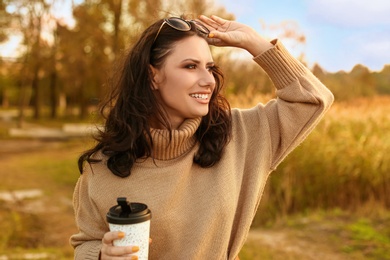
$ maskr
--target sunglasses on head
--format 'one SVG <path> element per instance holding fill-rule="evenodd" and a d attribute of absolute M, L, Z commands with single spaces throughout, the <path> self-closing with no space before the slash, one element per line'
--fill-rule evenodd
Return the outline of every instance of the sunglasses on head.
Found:
<path fill-rule="evenodd" d="M 161 30 L 165 24 L 169 25 L 172 28 L 179 31 L 190 31 L 192 27 L 192 25 L 196 26 L 196 29 L 203 34 L 208 35 L 210 32 L 204 25 L 199 22 L 195 20 L 185 20 L 181 18 L 177 17 L 173 17 L 169 18 L 166 18 L 161 25 L 154 39 L 153 43 L 154 43 L 159 35 Z"/>

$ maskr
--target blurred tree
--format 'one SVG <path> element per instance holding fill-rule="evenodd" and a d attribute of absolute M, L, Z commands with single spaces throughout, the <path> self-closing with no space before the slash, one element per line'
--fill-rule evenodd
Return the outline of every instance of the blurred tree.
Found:
<path fill-rule="evenodd" d="M 313 73 L 318 79 L 323 80 L 326 78 L 326 73 L 324 69 L 318 64 L 317 63 L 313 66 L 312 71 Z"/>
<path fill-rule="evenodd" d="M 73 5 L 73 15 L 76 23 L 74 27 L 61 23 L 52 14 L 52 7 L 57 0 L 10 0 L 6 2 L 2 0 L 1 4 L 6 3 L 15 10 L 12 15 L 17 18 L 17 26 L 23 37 L 24 52 L 21 58 L 20 74 L 17 81 L 20 89 L 20 122 L 24 121 L 25 108 L 29 105 L 33 105 L 35 118 L 41 118 L 41 105 L 50 105 L 50 115 L 53 119 L 58 116 L 58 106 L 64 99 L 71 108 L 77 106 L 81 117 L 85 117 L 88 113 L 88 106 L 92 100 L 98 100 L 104 96 L 105 88 L 104 83 L 113 61 L 126 48 L 123 46 L 131 46 L 141 31 L 153 21 L 160 17 L 165 17 L 169 14 L 174 15 L 173 11 L 163 11 L 175 9 L 177 14 L 191 14 L 195 17 L 207 11 L 230 19 L 233 16 L 226 14 L 225 8 L 213 6 L 212 1 L 179 0 L 174 2 L 143 0 L 89 0 Z M 218 52 L 216 58 L 228 65 L 229 61 L 225 57 L 222 52 Z M 4 4 L 1 10 L 7 10 Z"/>
<path fill-rule="evenodd" d="M 32 1 L 22 0 L 9 0 L 3 2 L 6 6 L 4 9 L 9 11 L 12 22 L 9 24 L 10 34 L 19 35 L 23 38 L 22 45 L 19 49 L 20 56 L 18 59 L 19 64 L 13 64 L 13 71 L 18 71 L 19 75 L 15 77 L 19 90 L 19 127 L 23 124 L 26 107 L 32 105 L 34 118 L 40 118 L 43 106 L 50 105 L 52 117 L 56 115 L 56 106 L 57 98 L 55 97 L 57 82 L 56 65 L 53 58 L 55 57 L 56 45 L 55 37 L 56 23 L 57 18 L 52 15 L 52 6 L 60 0 L 36 0 Z"/>
<path fill-rule="evenodd" d="M 117 56 L 121 46 L 120 42 L 120 38 L 121 28 L 120 30 L 121 21 L 123 10 L 123 0 L 102 0 L 101 3 L 107 5 L 107 9 L 109 13 L 112 23 L 112 51 L 115 58 L 116 54 Z"/>
<path fill-rule="evenodd" d="M 71 29 L 61 25 L 58 29 L 58 51 L 59 61 L 62 67 L 61 72 L 61 76 L 64 86 L 64 91 L 67 96 L 67 101 L 70 105 L 79 106 L 79 114 L 81 118 L 85 118 L 88 114 L 88 108 L 92 100 L 102 97 L 102 86 L 108 70 L 109 62 L 109 37 L 106 29 L 105 6 L 101 4 L 97 4 L 92 1 L 87 1 L 74 7 L 73 14 L 76 21 L 75 27 Z"/>
<path fill-rule="evenodd" d="M 225 74 L 228 94 L 239 95 L 243 95 L 248 98 L 248 103 L 253 103 L 252 99 L 256 98 L 256 94 L 274 94 L 274 88 L 272 87 L 272 83 L 265 72 L 254 62 L 249 60 L 250 58 L 245 59 L 237 58 L 234 60 L 231 59 L 223 65 L 224 67 L 223 69 Z"/>
<path fill-rule="evenodd" d="M 385 65 L 382 70 L 382 71 L 375 73 L 374 72 L 374 76 L 376 80 L 377 90 L 379 94 L 381 94 L 390 95 L 390 65 Z"/>
<path fill-rule="evenodd" d="M 330 88 L 335 96 L 336 100 L 350 100 L 354 98 L 361 97 L 371 97 L 379 93 L 379 83 L 382 77 L 377 76 L 366 67 L 358 63 L 350 72 L 341 71 L 334 73 L 328 73 L 321 68 L 317 64 L 313 68 L 313 73 L 326 85 Z"/>
<path fill-rule="evenodd" d="M 8 0 L 0 0 L 0 43 L 6 41 L 8 38 L 8 33 L 7 28 L 9 28 L 9 24 L 11 23 L 12 16 L 8 13 L 6 9 Z"/>
<path fill-rule="evenodd" d="M 19 127 L 21 126 L 24 120 L 24 112 L 26 105 L 28 105 L 31 96 L 34 110 L 34 118 L 38 119 L 40 117 L 41 105 L 41 98 L 40 77 L 42 76 L 43 52 L 42 50 L 46 47 L 42 38 L 43 19 L 47 16 L 50 6 L 43 0 L 13 0 L 8 3 L 13 6 L 15 11 L 12 15 L 17 18 L 19 29 L 23 36 L 23 44 L 25 47 L 25 51 L 22 56 L 22 64 L 19 77 L 20 95 Z"/>
<path fill-rule="evenodd" d="M 162 17 L 161 12 L 163 8 L 163 1 L 159 0 L 129 0 L 128 3 L 125 23 L 124 24 L 124 28 L 127 37 L 126 42 L 131 45 L 138 38 L 140 33 L 155 20 Z"/>
<path fill-rule="evenodd" d="M 10 91 L 10 87 L 20 86 L 20 84 L 13 84 L 12 75 L 16 79 L 20 79 L 20 75 L 16 76 L 17 72 L 15 71 L 21 71 L 21 66 L 14 60 L 7 57 L 1 57 L 0 65 L 1 73 L 1 84 L 0 88 L 1 92 L 2 104 L 3 107 L 8 107 L 9 103 L 8 94 Z M 14 1 L 8 0 L 0 0 L 0 42 L 8 40 L 9 35 L 14 31 L 20 31 L 17 23 L 19 20 L 19 15 L 14 13 L 7 10 L 8 6 Z M 17 81 L 20 82 L 20 80 Z"/>
<path fill-rule="evenodd" d="M 359 64 L 355 65 L 350 73 L 350 75 L 352 82 L 351 87 L 354 94 L 354 96 L 361 96 L 368 97 L 372 96 L 376 93 L 375 82 L 376 84 L 375 79 L 373 75 L 368 68 L 363 65 Z"/>
<path fill-rule="evenodd" d="M 351 98 L 352 98 L 351 92 L 349 88 L 350 87 L 352 83 L 348 73 L 344 71 L 340 71 L 336 73 L 328 73 L 326 77 L 322 80 L 324 84 L 330 88 L 334 95 L 336 100 L 347 100 Z"/>
<path fill-rule="evenodd" d="M 20 122 L 23 122 L 25 107 L 32 105 L 35 118 L 41 118 L 42 106 L 50 106 L 50 116 L 54 118 L 59 116 L 59 106 L 63 109 L 68 105 L 66 111 L 73 114 L 75 110 L 83 118 L 88 115 L 88 107 L 105 96 L 110 69 L 116 60 L 124 56 L 123 52 L 135 42 L 141 32 L 155 20 L 163 17 L 185 15 L 192 20 L 201 14 L 215 14 L 228 19 L 235 19 L 224 8 L 215 4 L 214 0 L 176 0 L 172 1 L 152 0 L 86 0 L 73 5 L 74 27 L 53 16 L 52 6 L 63 0 L 0 0 L 0 28 L 11 28 L 23 36 L 22 54 L 17 65 L 7 61 L 0 63 L 2 74 L 12 75 L 6 71 L 19 72 L 14 83 L 2 76 L 1 82 L 7 82 L 7 88 L 13 88 L 12 95 L 20 97 Z M 211 48 L 215 62 L 224 71 L 228 94 L 238 95 L 242 94 L 251 98 L 258 94 L 270 94 L 274 89 L 268 77 L 254 62 L 248 62 L 248 57 L 232 48 Z M 329 74 L 316 63 L 312 69 L 314 74 L 330 87 L 338 100 L 345 100 L 360 96 L 371 96 L 377 94 L 390 94 L 389 83 L 390 66 L 384 67 L 383 71 L 374 73 L 362 65 L 356 65 L 349 73 L 342 71 Z M 286 22 L 279 25 L 269 26 L 262 29 L 278 30 L 280 39 L 300 48 L 306 41 L 305 35 L 300 32 L 296 24 Z M 8 30 L 0 30 L 0 41 L 6 37 Z M 1 86 L 3 102 L 6 94 Z M 304 61 L 304 53 L 298 58 Z M 16 92 L 13 84 L 20 87 Z"/>
<path fill-rule="evenodd" d="M 53 31 L 53 42 L 51 46 L 51 52 L 50 50 L 49 60 L 47 63 L 49 66 L 48 70 L 49 76 L 49 90 L 50 96 L 49 94 L 50 106 L 50 117 L 53 119 L 58 117 L 59 94 L 58 79 L 57 53 L 58 49 L 58 30 L 59 24 L 57 20 L 55 24 L 55 28 Z"/>

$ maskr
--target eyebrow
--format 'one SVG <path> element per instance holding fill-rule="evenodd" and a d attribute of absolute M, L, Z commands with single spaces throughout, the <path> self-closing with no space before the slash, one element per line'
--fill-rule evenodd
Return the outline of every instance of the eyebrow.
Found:
<path fill-rule="evenodd" d="M 196 59 L 189 58 L 184 60 L 180 63 L 184 63 L 189 61 L 194 63 L 198 64 L 202 63 L 200 61 Z M 214 65 L 215 63 L 214 61 L 210 61 L 205 64 L 207 65 Z"/>

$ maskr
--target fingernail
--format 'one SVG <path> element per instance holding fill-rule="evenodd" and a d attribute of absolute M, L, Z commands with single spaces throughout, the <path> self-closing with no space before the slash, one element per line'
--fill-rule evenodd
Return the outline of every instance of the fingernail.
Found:
<path fill-rule="evenodd" d="M 132 248 L 132 252 L 138 252 L 139 251 L 139 247 L 137 246 L 133 246 Z"/>
<path fill-rule="evenodd" d="M 125 237 L 125 233 L 123 232 L 119 232 L 118 234 L 118 238 L 124 238 Z"/>
<path fill-rule="evenodd" d="M 138 260 L 138 256 L 134 255 L 131 257 L 131 260 Z"/>
<path fill-rule="evenodd" d="M 214 36 L 214 34 L 213 33 L 209 33 L 208 36 L 209 38 L 213 38 Z"/>

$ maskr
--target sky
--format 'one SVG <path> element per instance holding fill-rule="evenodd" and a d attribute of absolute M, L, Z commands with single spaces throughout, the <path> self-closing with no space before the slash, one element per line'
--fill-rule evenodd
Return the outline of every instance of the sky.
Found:
<path fill-rule="evenodd" d="M 390 0 L 261 0 L 215 0 L 218 4 L 225 7 L 229 13 L 233 13 L 237 21 L 250 25 L 265 37 L 270 39 L 279 38 L 293 55 L 297 57 L 304 53 L 304 59 L 309 67 L 317 63 L 328 72 L 349 71 L 357 64 L 362 64 L 373 71 L 381 71 L 385 64 L 390 64 Z M 281 29 L 283 24 L 295 30 L 300 34 L 305 36 L 306 41 L 303 43 L 281 36 Z"/>

